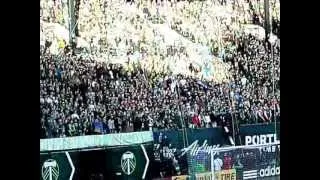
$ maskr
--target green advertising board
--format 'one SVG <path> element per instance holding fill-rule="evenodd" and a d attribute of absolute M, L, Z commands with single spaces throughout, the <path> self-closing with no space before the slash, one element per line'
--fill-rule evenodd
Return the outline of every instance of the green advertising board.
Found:
<path fill-rule="evenodd" d="M 131 180 L 150 179 L 149 177 L 151 176 L 150 171 L 151 167 L 150 166 L 150 161 L 153 157 L 153 144 L 149 144 L 145 145 L 136 145 L 106 149 L 106 162 L 107 160 L 106 168 L 109 179 L 120 180 Z"/>
<path fill-rule="evenodd" d="M 41 154 L 40 157 L 40 180 L 67 180 L 72 179 L 74 174 L 75 170 L 72 158 L 68 152 L 61 152 L 59 153 L 51 153 Z"/>
<path fill-rule="evenodd" d="M 40 180 L 85 180 L 93 178 L 112 179 L 149 179 L 151 178 L 149 170 L 151 166 L 148 160 L 153 158 L 153 135 L 151 131 L 146 131 L 144 132 L 140 132 L 113 134 L 72 137 L 64 138 L 40 139 L 40 165 L 39 169 L 40 175 Z"/>

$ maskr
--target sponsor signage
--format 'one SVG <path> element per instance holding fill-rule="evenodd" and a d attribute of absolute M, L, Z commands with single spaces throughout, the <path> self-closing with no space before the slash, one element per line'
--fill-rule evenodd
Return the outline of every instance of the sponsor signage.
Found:
<path fill-rule="evenodd" d="M 273 176 L 280 175 L 280 167 L 274 167 L 276 166 L 272 167 L 269 166 L 265 169 L 260 169 L 259 172 L 259 176 L 262 177 L 268 177 Z"/>
<path fill-rule="evenodd" d="M 182 149 L 182 154 L 180 155 L 183 155 L 187 153 L 187 152 L 191 152 L 189 153 L 194 156 L 197 155 L 200 150 L 204 150 L 207 154 L 210 154 L 212 150 L 217 148 L 221 146 L 219 145 L 209 145 L 208 146 L 207 141 L 206 139 L 200 147 L 198 143 L 199 141 L 197 140 L 192 143 L 192 144 L 187 147 Z"/>
<path fill-rule="evenodd" d="M 235 169 L 231 169 L 229 170 L 224 170 L 216 172 L 215 171 L 215 176 L 214 180 L 236 180 L 236 171 Z M 211 172 L 208 172 L 204 173 L 199 173 L 194 176 L 196 176 L 196 180 L 212 180 L 212 174 Z"/>
<path fill-rule="evenodd" d="M 160 158 L 160 156 L 166 159 L 169 159 L 174 156 L 177 155 L 181 157 L 189 153 L 194 156 L 201 150 L 205 150 L 209 155 L 212 149 L 219 148 L 221 144 L 225 144 L 225 140 L 226 141 L 221 128 L 209 128 L 205 129 L 201 129 L 191 130 L 189 129 L 187 130 L 189 146 L 184 148 L 183 145 L 183 136 L 182 131 L 178 130 L 160 131 L 154 132 L 154 142 L 155 146 L 159 151 L 154 152 L 157 154 L 154 156 Z"/>
<path fill-rule="evenodd" d="M 181 175 L 182 174 L 188 174 L 188 163 L 187 156 L 190 155 L 194 157 L 201 151 L 199 150 L 205 150 L 206 153 L 210 154 L 211 150 L 219 147 L 227 141 L 226 137 L 223 134 L 223 128 L 205 128 L 203 129 L 187 129 L 187 138 L 189 143 L 187 147 L 184 146 L 183 132 L 180 130 L 173 130 L 159 131 L 153 132 L 154 142 L 154 157 L 153 162 L 158 165 L 168 167 L 166 164 L 171 162 L 173 158 L 177 159 Z M 175 173 L 173 174 L 170 173 L 175 171 L 168 168 L 162 170 L 171 175 L 179 175 Z"/>
<path fill-rule="evenodd" d="M 250 179 L 255 179 L 259 177 L 264 178 L 262 177 L 267 177 L 276 176 L 280 175 L 280 167 L 276 167 L 274 166 L 272 167 L 268 166 L 267 168 L 258 170 L 254 170 L 244 171 L 243 174 L 243 180 Z"/>
<path fill-rule="evenodd" d="M 223 132 L 222 128 L 206 128 L 204 129 L 187 129 L 187 136 L 189 144 L 189 148 L 191 146 L 195 148 L 201 146 L 205 146 L 205 148 L 210 148 L 210 146 L 221 145 L 219 144 L 224 144 L 229 141 L 223 136 Z M 168 130 L 166 131 L 158 131 L 153 133 L 154 141 L 155 144 L 164 144 L 164 146 L 169 146 L 170 144 L 172 152 L 178 151 L 176 150 L 178 149 L 182 149 L 184 148 L 183 141 L 183 134 L 181 130 Z"/>
<path fill-rule="evenodd" d="M 187 180 L 188 176 L 186 175 L 183 175 L 179 176 L 173 176 L 171 180 Z"/>
<path fill-rule="evenodd" d="M 223 170 L 219 172 L 217 172 L 217 176 L 216 174 L 217 180 L 236 180 L 236 171 L 235 169 L 231 169 L 229 170 Z"/>
<path fill-rule="evenodd" d="M 258 176 L 258 170 L 251 170 L 247 171 L 244 171 L 243 174 L 243 180 L 250 179 L 256 179 Z"/>
<path fill-rule="evenodd" d="M 211 172 L 207 172 L 205 173 L 201 173 L 195 174 L 196 180 L 211 180 L 212 179 Z"/>

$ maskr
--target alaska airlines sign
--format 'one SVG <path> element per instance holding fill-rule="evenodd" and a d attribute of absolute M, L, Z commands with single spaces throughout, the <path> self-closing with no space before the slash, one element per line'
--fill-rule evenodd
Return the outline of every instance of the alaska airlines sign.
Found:
<path fill-rule="evenodd" d="M 221 147 L 219 146 L 221 145 L 209 145 L 207 144 L 207 140 L 204 141 L 200 147 L 199 142 L 198 140 L 197 140 L 192 143 L 192 144 L 185 148 L 181 149 L 181 154 L 180 152 L 179 156 L 183 156 L 188 153 L 189 153 L 193 156 L 197 155 L 200 150 L 203 152 L 205 152 L 208 154 L 210 154 L 213 149 Z M 174 156 L 175 153 L 177 153 L 177 148 L 170 148 L 166 146 L 162 148 L 162 154 L 164 158 L 168 158 L 168 159 Z"/>
<path fill-rule="evenodd" d="M 197 140 L 192 143 L 192 144 L 187 147 L 182 149 L 182 153 L 181 156 L 182 156 L 187 153 L 190 152 L 190 154 L 194 156 L 197 155 L 200 150 L 206 152 L 208 154 L 210 154 L 212 150 L 213 150 L 220 147 L 220 145 L 209 145 L 208 146 L 207 141 L 206 139 L 201 146 L 199 146 L 199 141 Z"/>
<path fill-rule="evenodd" d="M 208 128 L 204 129 L 187 129 L 187 136 L 189 144 L 187 147 L 184 147 L 183 140 L 184 142 L 182 131 L 176 130 L 162 131 L 154 132 L 153 136 L 154 140 L 155 150 L 159 150 L 157 152 L 157 156 L 161 155 L 165 158 L 170 158 L 175 154 L 181 156 L 185 155 L 186 153 L 190 153 L 196 155 L 201 149 L 208 153 L 213 149 L 219 147 L 227 141 L 225 136 L 223 136 L 223 130 L 220 128 Z"/>

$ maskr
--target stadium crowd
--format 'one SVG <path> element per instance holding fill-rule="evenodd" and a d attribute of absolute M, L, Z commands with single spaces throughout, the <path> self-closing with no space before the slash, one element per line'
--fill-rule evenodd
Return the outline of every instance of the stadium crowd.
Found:
<path fill-rule="evenodd" d="M 66 51 L 56 55 L 50 54 L 47 48 L 48 44 L 40 51 L 40 120 L 41 138 L 67 137 L 72 136 L 140 131 L 147 130 L 174 129 L 183 127 L 196 128 L 221 126 L 226 123 L 230 124 L 233 118 L 242 123 L 269 122 L 280 119 L 280 43 L 270 44 L 253 36 L 245 34 L 238 34 L 233 39 L 221 58 L 223 62 L 229 64 L 229 81 L 218 82 L 201 79 L 190 75 L 180 74 L 175 75 L 170 72 L 149 71 L 139 63 L 134 64 L 129 71 L 123 64 L 102 62 L 85 56 L 78 56 Z M 139 43 L 135 43 L 125 37 L 112 37 L 116 44 L 123 43 L 131 49 L 141 49 Z M 96 29 L 105 33 L 106 29 L 99 27 L 103 25 L 97 25 L 93 28 L 86 30 L 80 23 L 80 31 L 92 33 L 85 36 L 91 37 L 95 33 L 91 30 Z M 146 22 L 118 17 L 125 21 L 134 21 L 139 22 L 141 26 Z M 190 64 L 189 72 L 199 71 Z M 133 26 L 138 32 L 139 26 Z M 108 17 L 100 16 L 103 12 L 98 16 L 103 19 Z M 167 53 L 161 56 L 169 56 Z"/>

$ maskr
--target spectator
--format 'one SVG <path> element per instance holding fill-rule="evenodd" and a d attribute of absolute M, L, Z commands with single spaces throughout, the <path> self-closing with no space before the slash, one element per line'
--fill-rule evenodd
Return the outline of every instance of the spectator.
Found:
<path fill-rule="evenodd" d="M 229 73 L 228 77 L 223 73 L 214 73 L 213 80 L 201 79 L 195 75 L 202 70 L 189 60 L 192 56 L 192 47 L 170 47 L 168 51 L 161 46 L 167 47 L 165 37 L 154 29 L 151 31 L 148 19 L 143 19 L 135 9 L 136 4 L 126 5 L 115 3 L 111 5 L 97 7 L 92 3 L 84 1 L 81 5 L 79 15 L 79 35 L 93 42 L 92 52 L 79 52 L 74 55 L 63 52 L 57 56 L 48 51 L 41 50 L 40 59 L 40 121 L 41 137 L 49 138 L 97 134 L 168 129 L 177 129 L 185 126 L 197 128 L 214 127 L 231 124 L 231 115 L 241 123 L 271 122 L 280 120 L 280 43 L 279 39 L 271 46 L 266 44 L 264 40 L 241 32 L 231 26 L 236 26 L 237 20 L 230 24 L 228 15 L 223 15 L 221 21 L 214 17 L 211 22 L 207 20 L 199 21 L 204 16 L 210 17 L 211 8 L 206 7 L 201 16 L 194 6 L 184 6 L 184 1 L 177 4 L 177 11 L 167 14 L 163 21 L 167 23 L 168 17 L 172 17 L 171 27 L 177 32 L 203 45 L 207 45 L 214 49 L 219 40 L 224 50 L 221 61 L 217 62 L 214 71 L 218 72 L 224 68 Z M 170 71 L 160 70 L 168 67 L 167 63 L 179 55 L 182 59 L 180 64 L 186 64 L 185 72 L 174 73 Z M 132 28 L 132 32 L 125 32 L 109 38 L 109 34 L 116 34 L 113 30 L 121 24 L 115 22 L 123 22 L 127 29 Z M 221 25 L 221 33 L 225 35 L 232 34 L 232 38 L 220 39 L 214 34 L 218 29 L 214 24 Z M 128 61 L 122 63 L 113 53 L 124 54 Z M 109 62 L 100 61 L 103 54 L 109 54 L 108 58 Z M 215 4 L 214 7 L 218 6 L 222 8 L 231 6 L 227 0 L 223 6 Z M 162 8 L 158 8 L 159 16 L 165 15 Z M 254 11 L 259 20 L 263 19 L 256 9 Z M 156 13 L 155 9 L 150 8 L 151 18 Z M 143 34 L 140 28 L 145 27 L 144 32 L 150 31 L 150 37 L 147 33 Z M 54 41 L 47 41 L 46 46 L 52 46 Z M 131 37 L 134 33 L 138 34 L 137 40 Z M 140 50 L 145 57 L 136 55 Z M 234 12 L 239 13 L 237 8 L 233 8 Z M 199 5 L 198 1 L 190 4 Z M 241 22 L 250 18 L 244 17 Z M 105 43 L 101 43 L 103 39 L 107 39 Z M 224 79 L 219 82 L 215 79 Z M 90 13 L 91 8 L 95 13 Z M 159 43 L 154 39 L 159 38 Z M 258 3 L 254 0 L 253 5 Z M 252 9 L 249 14 L 253 15 Z M 41 7 L 48 7 L 42 4 Z"/>
<path fill-rule="evenodd" d="M 227 153 L 224 153 L 223 164 L 223 165 L 222 169 L 226 170 L 231 169 L 233 165 L 232 164 L 232 160 L 231 156 Z"/>
<path fill-rule="evenodd" d="M 215 155 L 215 158 L 213 162 L 214 166 L 214 171 L 217 171 L 218 172 L 222 170 L 223 162 L 219 157 L 219 154 Z"/>

